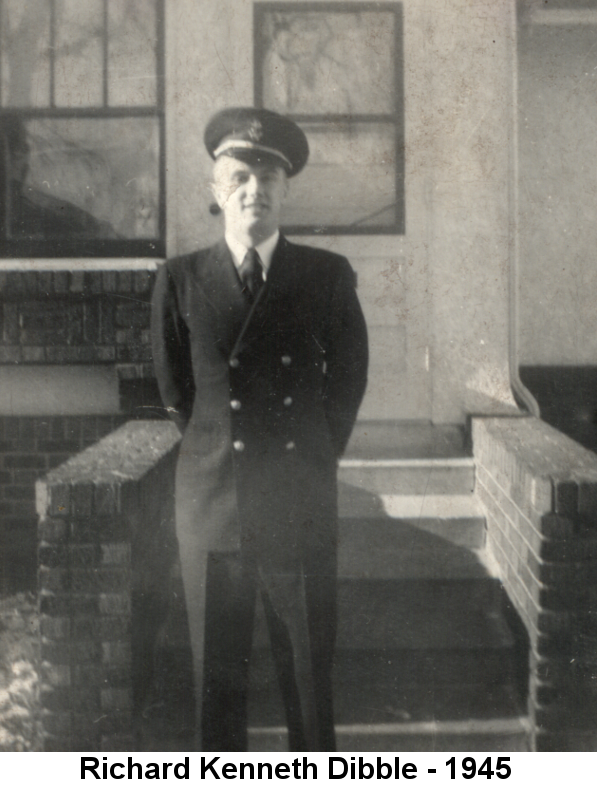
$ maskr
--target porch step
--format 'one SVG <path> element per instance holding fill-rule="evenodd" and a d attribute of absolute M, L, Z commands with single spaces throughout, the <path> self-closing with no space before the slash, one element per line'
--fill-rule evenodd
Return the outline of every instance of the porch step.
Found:
<path fill-rule="evenodd" d="M 445 643 L 461 639 L 468 643 L 484 641 L 487 616 L 497 611 L 501 600 L 500 585 L 487 564 L 483 549 L 462 546 L 459 542 L 481 544 L 484 538 L 483 520 L 476 516 L 471 524 L 464 518 L 457 520 L 458 527 L 443 523 L 446 532 L 442 536 L 425 528 L 440 530 L 442 522 L 434 517 L 413 523 L 400 519 L 343 518 L 339 521 L 338 542 L 338 645 L 346 641 L 350 647 L 373 647 L 372 641 L 381 642 L 381 646 L 392 646 L 398 636 L 416 643 L 416 647 L 437 646 L 435 641 L 425 639 L 431 635 Z M 268 648 L 268 637 L 263 614 L 258 609 L 254 639 L 256 647 Z"/>
<path fill-rule="evenodd" d="M 340 485 L 348 485 L 374 495 L 384 494 L 403 495 L 462 495 L 471 494 L 474 488 L 474 461 L 467 457 L 437 459 L 354 459 L 348 458 L 341 460 L 338 475 Z"/>
<path fill-rule="evenodd" d="M 494 719 L 486 721 L 470 720 L 462 722 L 427 722 L 408 724 L 342 725 L 336 726 L 337 747 L 339 752 L 427 752 L 431 751 L 450 752 L 520 752 L 529 751 L 529 726 L 526 717 L 508 719 Z M 287 735 L 284 727 L 249 728 L 249 751 L 274 752 L 287 751 Z"/>
<path fill-rule="evenodd" d="M 346 458 L 374 459 L 439 458 L 444 457 L 451 458 L 469 455 L 464 426 L 453 424 L 436 425 L 428 421 L 417 420 L 413 421 L 358 421 L 353 431 L 346 453 Z"/>
<path fill-rule="evenodd" d="M 425 578 L 429 579 L 472 578 L 481 579 L 489 575 L 489 570 L 485 563 L 482 548 L 485 538 L 484 521 L 462 519 L 456 521 L 435 519 L 418 521 L 361 519 L 342 519 L 339 523 L 338 545 L 339 549 L 339 576 L 344 577 L 367 578 Z"/>
<path fill-rule="evenodd" d="M 338 580 L 338 621 L 337 648 L 346 650 L 403 649 L 412 651 L 437 649 L 446 650 L 467 649 L 486 652 L 511 649 L 514 640 L 498 612 L 502 598 L 499 583 L 489 578 L 482 581 L 384 580 L 349 579 L 344 577 Z M 269 650 L 269 638 L 264 616 L 259 606 L 256 616 L 254 636 L 254 651 Z"/>
<path fill-rule="evenodd" d="M 417 581 L 368 580 L 352 581 L 340 578 L 338 589 L 338 623 L 337 646 L 351 650 L 406 649 L 413 651 L 421 649 L 470 649 L 487 651 L 497 648 L 507 649 L 513 645 L 513 641 L 497 610 L 499 587 L 496 583 L 485 583 Z"/>
<path fill-rule="evenodd" d="M 522 718 L 522 709 L 513 686 L 514 663 L 505 650 L 477 652 L 476 659 L 468 649 L 455 649 L 443 654 L 441 650 L 375 650 L 355 652 L 340 648 L 336 654 L 334 683 L 336 724 L 339 751 L 405 751 L 460 750 L 482 751 L 526 750 L 528 736 Z M 286 744 L 283 711 L 269 654 L 263 652 L 253 665 L 249 717 L 252 750 L 283 750 Z"/>
<path fill-rule="evenodd" d="M 472 548 L 481 548 L 485 542 L 485 517 L 480 505 L 472 494 L 430 495 L 402 495 L 381 493 L 377 494 L 368 493 L 357 487 L 341 484 L 339 488 L 339 515 L 341 519 L 348 520 L 363 519 L 391 522 L 399 520 L 405 524 L 436 535 L 463 547 Z"/>

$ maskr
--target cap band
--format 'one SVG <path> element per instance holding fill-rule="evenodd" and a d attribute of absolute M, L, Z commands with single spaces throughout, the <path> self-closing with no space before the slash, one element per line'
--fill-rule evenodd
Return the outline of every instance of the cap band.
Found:
<path fill-rule="evenodd" d="M 243 149 L 259 151 L 272 155 L 284 161 L 291 171 L 293 166 L 289 159 L 282 153 L 280 151 L 273 148 L 254 143 L 249 141 L 243 140 L 227 139 L 220 146 L 213 151 L 214 158 L 216 158 L 227 150 L 238 149 Z"/>

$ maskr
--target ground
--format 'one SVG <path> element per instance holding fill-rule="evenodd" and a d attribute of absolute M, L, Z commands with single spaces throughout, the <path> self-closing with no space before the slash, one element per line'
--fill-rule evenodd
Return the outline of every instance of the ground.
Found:
<path fill-rule="evenodd" d="M 0 598 L 0 751 L 42 751 L 39 667 L 39 641 L 38 637 L 39 621 L 34 593 L 20 593 L 15 595 Z"/>

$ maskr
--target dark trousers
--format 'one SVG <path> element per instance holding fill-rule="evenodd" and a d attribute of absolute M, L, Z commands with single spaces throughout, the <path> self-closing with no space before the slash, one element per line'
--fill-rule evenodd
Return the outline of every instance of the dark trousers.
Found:
<path fill-rule="evenodd" d="M 335 555 L 325 559 L 315 555 L 314 566 L 306 565 L 301 572 L 279 573 L 263 572 L 255 559 L 236 553 L 205 553 L 199 563 L 181 550 L 181 559 L 193 653 L 197 712 L 198 746 L 202 751 L 247 751 L 247 698 L 254 615 L 257 593 L 262 596 L 275 665 L 287 719 L 290 751 L 335 751 L 332 692 L 332 670 L 336 623 L 336 582 Z"/>

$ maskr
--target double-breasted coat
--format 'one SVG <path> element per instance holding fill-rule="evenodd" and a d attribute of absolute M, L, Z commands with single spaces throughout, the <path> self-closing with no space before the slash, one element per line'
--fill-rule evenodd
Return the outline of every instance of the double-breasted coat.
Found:
<path fill-rule="evenodd" d="M 366 386 L 368 352 L 366 327 L 356 293 L 354 272 L 345 258 L 326 251 L 295 244 L 280 236 L 265 282 L 254 303 L 248 302 L 225 241 L 210 248 L 169 261 L 159 270 L 153 298 L 153 343 L 155 367 L 163 402 L 183 433 L 176 475 L 177 532 L 182 551 L 230 552 L 242 549 L 253 556 L 263 574 L 298 573 L 304 570 L 328 572 L 335 563 L 337 528 L 337 461 L 347 445 Z"/>
<path fill-rule="evenodd" d="M 240 539 L 255 539 L 268 562 L 294 560 L 303 549 L 335 540 L 337 460 L 346 447 L 366 385 L 367 363 L 367 332 L 355 289 L 355 276 L 347 261 L 338 255 L 310 247 L 296 245 L 281 237 L 274 253 L 266 282 L 255 304 L 248 304 L 225 242 L 168 262 L 161 270 L 155 287 L 153 319 L 154 360 L 163 402 L 184 434 L 178 462 L 176 496 L 188 500 L 188 510 L 207 550 L 222 551 L 240 548 Z"/>

